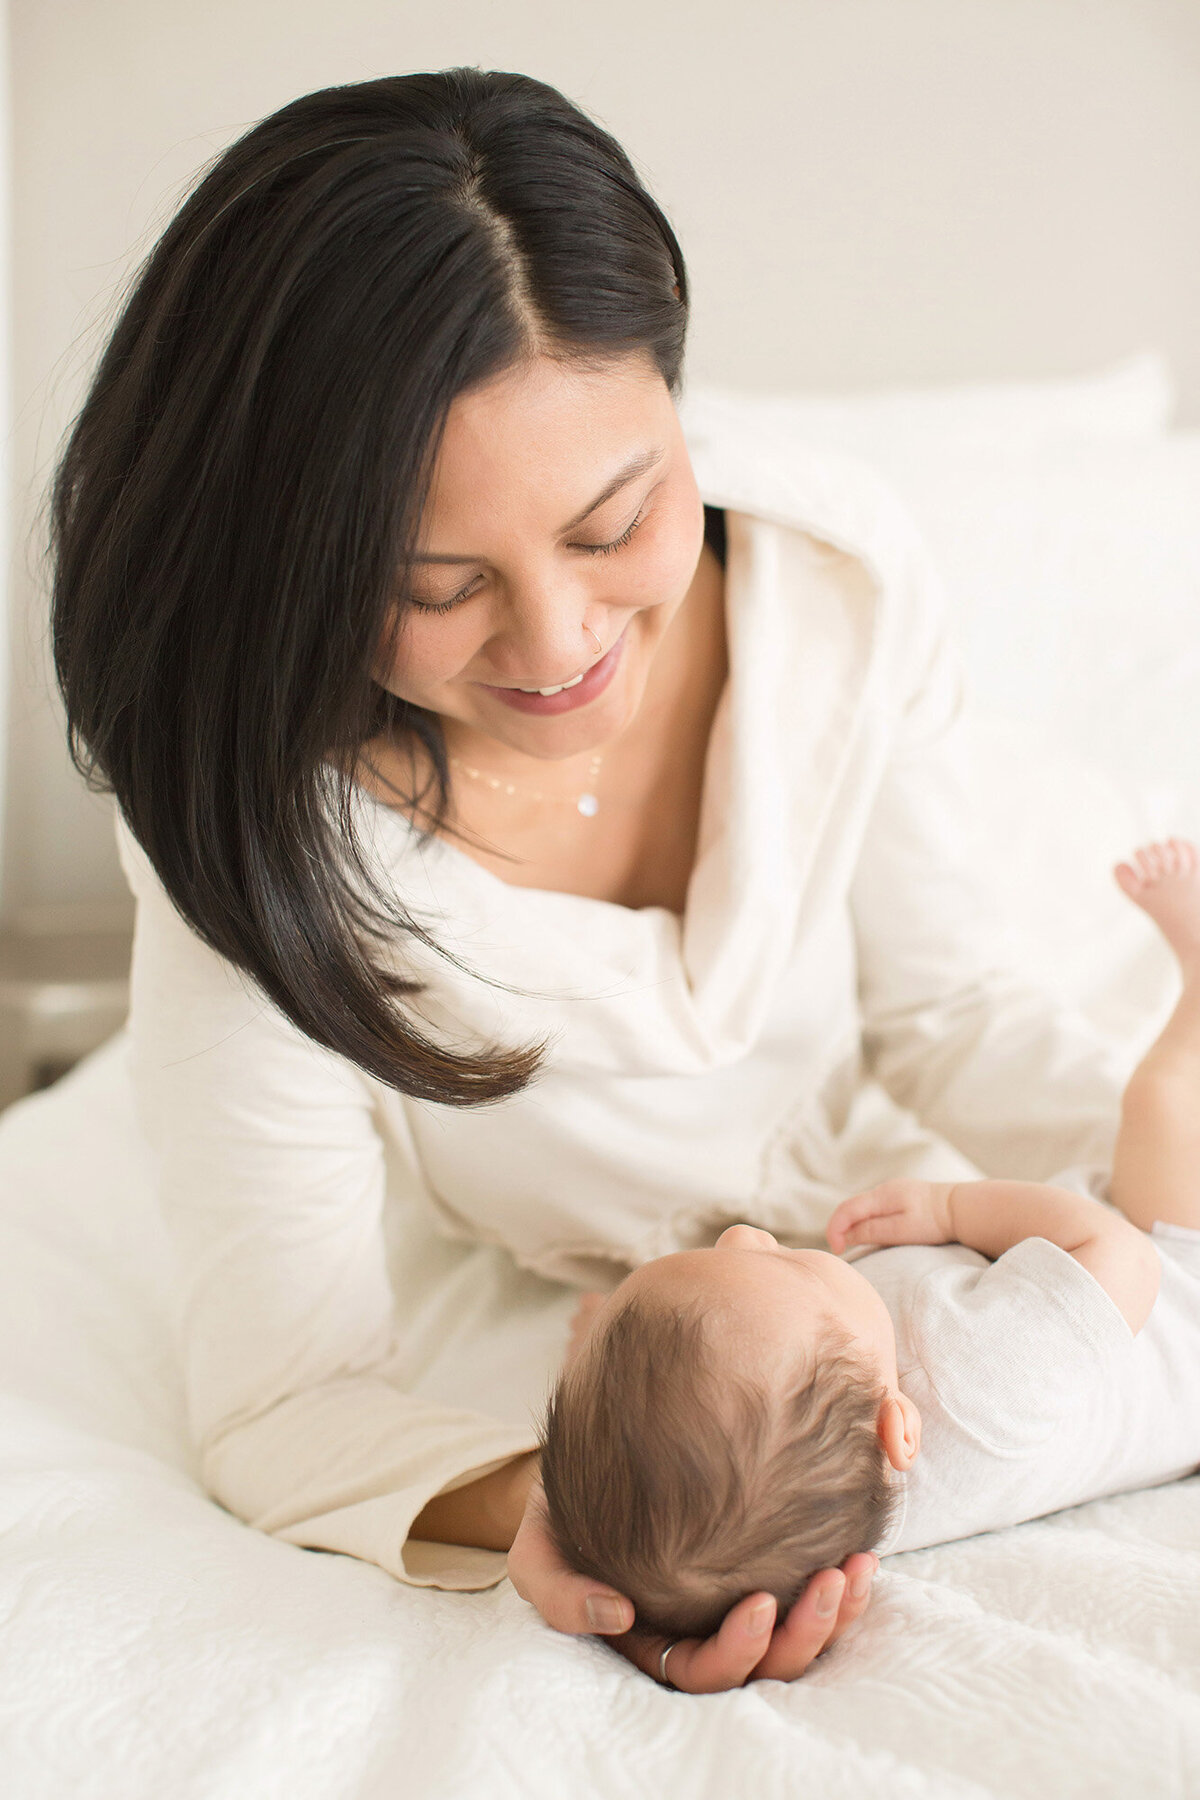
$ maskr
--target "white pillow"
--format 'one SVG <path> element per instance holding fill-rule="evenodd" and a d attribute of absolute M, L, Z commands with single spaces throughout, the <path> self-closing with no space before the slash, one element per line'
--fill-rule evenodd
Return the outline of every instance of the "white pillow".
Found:
<path fill-rule="evenodd" d="M 945 447 L 918 458 L 877 457 L 876 465 L 911 510 L 943 579 L 979 704 L 1039 727 L 1121 782 L 1155 794 L 1164 816 L 1191 830 L 1200 822 L 1200 429 L 1142 442 L 1043 446 L 1031 452 L 986 453 Z"/>
<path fill-rule="evenodd" d="M 1165 814 L 1200 815 L 1200 431 L 1164 431 L 1170 383 L 1163 358 L 1147 353 L 1089 380 L 866 396 L 859 402 L 816 402 L 700 388 L 680 407 L 689 434 L 724 436 L 785 459 L 795 445 L 826 445 L 873 465 L 909 508 L 943 577 L 981 705 L 1040 727 L 1082 757 L 1124 782 L 1160 790 Z"/>
<path fill-rule="evenodd" d="M 924 388 L 874 390 L 852 395 L 753 394 L 704 383 L 688 389 L 679 408 L 688 428 L 718 428 L 732 412 L 743 421 L 751 417 L 803 439 L 869 458 L 885 450 L 892 454 L 952 442 L 984 448 L 1023 447 L 1077 440 L 1145 439 L 1167 430 L 1176 402 L 1169 362 L 1159 351 L 1143 350 L 1088 376 L 1064 379 L 956 384 Z"/>
<path fill-rule="evenodd" d="M 976 712 L 970 727 L 973 785 L 989 855 L 988 872 L 1001 912 L 1011 927 L 1010 954 L 1043 987 L 1085 1010 L 1125 1058 L 1127 1073 L 1158 1032 L 1178 993 L 1178 969 L 1160 934 L 1117 888 L 1111 869 L 1137 845 L 1180 829 L 1180 820 L 1150 796 L 1079 759 L 1054 736 L 1024 722 Z"/>
<path fill-rule="evenodd" d="M 1087 381 L 866 396 L 856 403 L 697 390 L 681 409 L 689 430 L 728 434 L 785 458 L 795 443 L 824 444 L 872 464 L 912 512 L 944 582 L 975 692 L 973 742 L 978 794 L 1004 909 L 1016 929 L 1020 955 L 1041 979 L 1081 1005 L 1132 1056 L 1147 1044 L 1178 988 L 1174 964 L 1148 921 L 1118 893 L 1110 864 L 1145 839 L 1178 833 L 1200 838 L 1200 430 L 1167 432 L 1171 385 L 1164 360 L 1149 354 Z"/>

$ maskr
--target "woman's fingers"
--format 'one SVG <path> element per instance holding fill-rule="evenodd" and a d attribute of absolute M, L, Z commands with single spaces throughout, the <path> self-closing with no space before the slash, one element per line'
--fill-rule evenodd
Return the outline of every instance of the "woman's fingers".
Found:
<path fill-rule="evenodd" d="M 708 1639 L 682 1639 L 669 1650 L 666 1673 L 669 1685 L 689 1694 L 707 1694 L 734 1688 L 751 1679 L 795 1680 L 802 1676 L 814 1660 L 861 1615 L 869 1603 L 871 1581 L 879 1561 L 872 1553 L 855 1553 L 840 1568 L 824 1570 L 813 1577 L 784 1620 L 775 1625 L 775 1600 L 766 1592 L 746 1597 L 728 1613 L 718 1633 Z M 661 1656 L 670 1640 L 632 1635 L 612 1641 L 633 1663 L 657 1680 L 662 1680 Z"/>
<path fill-rule="evenodd" d="M 846 1585 L 840 1571 L 825 1571 L 812 1578 L 804 1593 L 794 1604 L 776 1632 L 761 1663 L 755 1669 L 756 1678 L 789 1681 L 800 1678 L 833 1638 Z"/>
<path fill-rule="evenodd" d="M 761 1593 L 747 1596 L 728 1612 L 717 1634 L 704 1639 L 688 1638 L 676 1641 L 670 1649 L 666 1667 L 667 1685 L 686 1693 L 704 1695 L 742 1686 L 763 1656 L 775 1620 L 776 1604 L 772 1595 Z M 632 1634 L 625 1638 L 612 1640 L 613 1646 L 653 1679 L 662 1681 L 662 1654 L 672 1640 Z"/>
<path fill-rule="evenodd" d="M 802 1676 L 814 1660 L 858 1618 L 869 1604 L 871 1579 L 879 1563 L 871 1553 L 857 1553 L 846 1560 L 840 1570 L 824 1570 L 815 1575 L 773 1635 L 765 1656 L 753 1671 L 755 1679 L 795 1680 Z"/>
<path fill-rule="evenodd" d="M 714 1693 L 743 1685 L 761 1659 L 769 1643 L 776 1616 L 776 1602 L 770 1594 L 760 1593 L 746 1597 L 729 1611 L 716 1634 L 705 1639 L 684 1639 L 670 1653 L 667 1670 L 670 1684 L 682 1691 L 694 1694 Z"/>
<path fill-rule="evenodd" d="M 783 1622 L 776 1624 L 776 1600 L 768 1593 L 749 1594 L 729 1611 L 717 1633 L 705 1639 L 685 1638 L 670 1649 L 667 1671 L 669 1684 L 683 1692 L 702 1695 L 739 1687 L 752 1677 L 790 1681 L 802 1675 L 816 1657 L 860 1616 L 868 1604 L 871 1580 L 879 1561 L 869 1552 L 850 1556 L 839 1570 L 825 1570 L 814 1576 Z M 627 1597 L 568 1568 L 545 1529 L 544 1498 L 539 1482 L 535 1482 L 508 1559 L 508 1572 L 515 1589 L 555 1629 L 565 1633 L 601 1635 L 645 1673 L 661 1681 L 661 1653 L 670 1640 L 633 1634 L 634 1609 Z"/>
<path fill-rule="evenodd" d="M 614 1590 L 572 1570 L 560 1557 L 544 1525 L 544 1497 L 539 1483 L 534 1484 L 520 1526 L 508 1555 L 507 1574 L 517 1592 L 556 1630 L 569 1634 L 619 1634 L 629 1631 L 635 1618 L 632 1603 Z"/>

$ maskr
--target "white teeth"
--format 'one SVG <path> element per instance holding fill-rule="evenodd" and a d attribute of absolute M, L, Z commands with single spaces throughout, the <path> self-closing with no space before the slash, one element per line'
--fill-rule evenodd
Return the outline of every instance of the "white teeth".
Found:
<path fill-rule="evenodd" d="M 570 681 L 556 686 L 537 688 L 519 688 L 518 691 L 529 693 L 536 693 L 548 697 L 573 687 L 583 680 L 583 672 Z"/>

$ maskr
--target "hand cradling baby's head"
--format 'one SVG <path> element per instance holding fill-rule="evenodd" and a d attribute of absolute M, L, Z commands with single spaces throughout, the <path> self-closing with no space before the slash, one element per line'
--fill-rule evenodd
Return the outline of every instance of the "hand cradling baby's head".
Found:
<path fill-rule="evenodd" d="M 700 1299 L 668 1298 L 644 1287 L 615 1300 L 548 1403 L 542 1434 L 541 1472 L 551 1535 L 569 1565 L 629 1596 L 636 1608 L 638 1628 L 677 1637 L 709 1635 L 741 1596 L 764 1589 L 776 1595 L 781 1618 L 814 1573 L 880 1541 L 895 1499 L 876 1425 L 881 1396 L 879 1377 L 855 1352 L 854 1339 L 828 1322 L 815 1329 L 790 1372 L 754 1371 L 733 1348 L 723 1315 Z"/>

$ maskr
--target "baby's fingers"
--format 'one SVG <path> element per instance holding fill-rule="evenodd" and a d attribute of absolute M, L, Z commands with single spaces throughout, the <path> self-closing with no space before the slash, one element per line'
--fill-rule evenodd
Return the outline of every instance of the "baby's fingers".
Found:
<path fill-rule="evenodd" d="M 831 1216 L 827 1226 L 827 1237 L 834 1251 L 840 1250 L 845 1244 L 880 1240 L 864 1234 L 873 1221 L 881 1221 L 890 1216 L 903 1214 L 903 1204 L 882 1189 L 875 1189 L 841 1202 Z"/>
<path fill-rule="evenodd" d="M 840 1241 L 836 1242 L 831 1238 L 831 1246 L 836 1250 L 851 1246 L 870 1245 L 892 1245 L 916 1241 L 909 1217 L 902 1208 L 892 1213 L 876 1215 L 861 1221 L 842 1234 Z"/>

